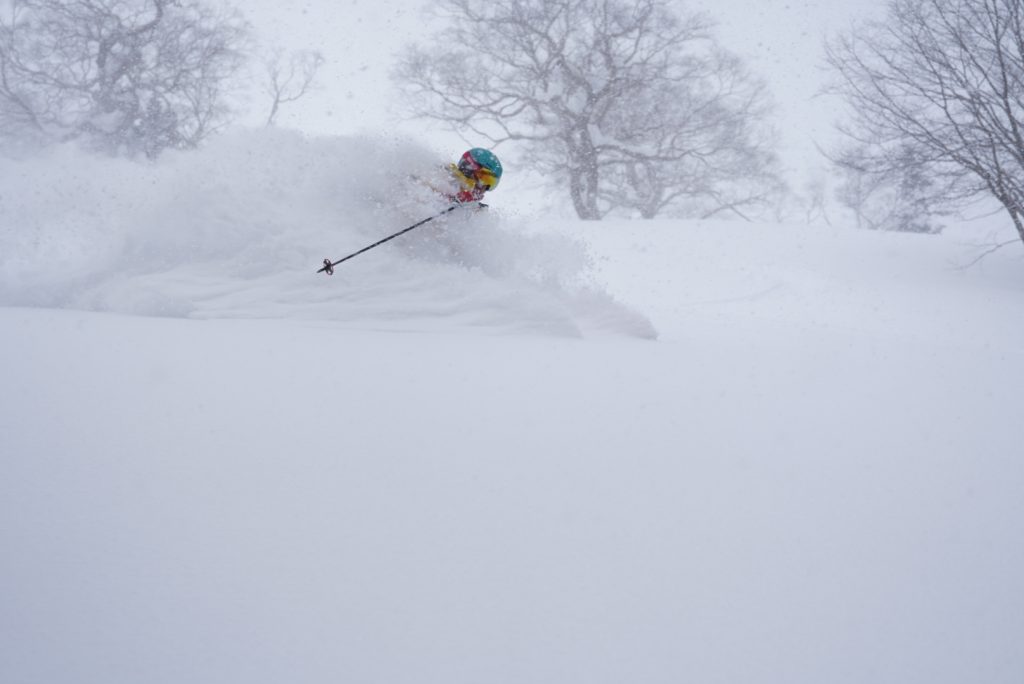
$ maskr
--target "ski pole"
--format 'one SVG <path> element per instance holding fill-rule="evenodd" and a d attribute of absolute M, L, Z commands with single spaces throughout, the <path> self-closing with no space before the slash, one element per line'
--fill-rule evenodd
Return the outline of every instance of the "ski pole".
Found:
<path fill-rule="evenodd" d="M 402 230 L 388 236 L 378 241 L 340 259 L 332 262 L 329 258 L 325 258 L 322 266 L 316 273 L 326 272 L 329 275 L 333 275 L 333 271 L 334 267 L 341 263 L 391 240 L 426 223 L 442 216 L 464 205 L 462 204 L 454 204 L 443 211 L 437 214 L 424 219 Z"/>

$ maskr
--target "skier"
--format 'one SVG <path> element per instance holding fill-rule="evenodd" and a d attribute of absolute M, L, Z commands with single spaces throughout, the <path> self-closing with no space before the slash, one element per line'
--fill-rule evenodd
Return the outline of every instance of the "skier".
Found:
<path fill-rule="evenodd" d="M 335 266 L 408 232 L 424 224 L 456 210 L 462 204 L 476 202 L 483 198 L 484 194 L 497 186 L 502 175 L 502 166 L 495 154 L 485 148 L 472 148 L 464 153 L 457 163 L 452 163 L 445 167 L 437 167 L 436 172 L 445 178 L 423 179 L 411 174 L 409 178 L 416 181 L 445 198 L 451 204 L 447 209 L 388 236 L 341 259 L 334 261 L 325 257 L 322 267 L 316 273 L 324 272 L 333 276 Z M 487 206 L 479 202 L 477 208 Z"/>
<path fill-rule="evenodd" d="M 458 162 L 449 164 L 447 170 L 450 180 L 448 189 L 438 191 L 450 201 L 454 203 L 463 203 L 481 200 L 486 192 L 494 189 L 499 183 L 502 173 L 502 166 L 495 154 L 485 148 L 472 148 L 464 153 Z"/>

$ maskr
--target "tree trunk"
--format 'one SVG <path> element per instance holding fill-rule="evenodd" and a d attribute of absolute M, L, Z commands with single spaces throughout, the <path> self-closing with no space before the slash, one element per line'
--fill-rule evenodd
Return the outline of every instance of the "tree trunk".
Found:
<path fill-rule="evenodd" d="M 599 177 L 598 172 L 597 153 L 588 129 L 583 125 L 571 134 L 568 141 L 569 158 L 570 192 L 574 207 L 579 218 L 585 220 L 600 220 L 602 217 L 597 205 Z"/>
<path fill-rule="evenodd" d="M 570 182 L 570 192 L 574 208 L 579 218 L 585 220 L 600 220 L 601 216 L 596 206 L 596 194 L 588 192 L 587 184 L 580 174 L 573 173 Z"/>
<path fill-rule="evenodd" d="M 1019 236 L 1023 243 L 1024 241 L 1024 218 L 1019 211 L 1010 210 L 1009 212 Z"/>
<path fill-rule="evenodd" d="M 1016 193 L 999 191 L 995 189 L 1004 183 L 997 184 L 986 179 L 988 187 L 990 188 L 1009 215 L 1013 223 L 1022 242 L 1024 242 L 1024 206 L 1021 202 L 1017 200 Z M 1004 184 L 1010 184 L 1009 179 Z"/>

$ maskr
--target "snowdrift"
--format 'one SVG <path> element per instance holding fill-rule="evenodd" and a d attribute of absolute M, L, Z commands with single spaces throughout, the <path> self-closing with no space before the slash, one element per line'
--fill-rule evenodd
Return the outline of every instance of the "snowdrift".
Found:
<path fill-rule="evenodd" d="M 498 192 L 490 210 L 461 209 L 347 263 L 331 279 L 314 273 L 324 257 L 339 258 L 445 208 L 444 201 L 412 178 L 427 178 L 444 161 L 425 148 L 401 140 L 365 137 L 315 138 L 273 129 L 237 132 L 218 139 L 199 152 L 166 154 L 156 165 L 98 158 L 66 146 L 38 159 L 0 161 L 0 176 L 5 179 L 0 212 L 0 305 L 70 308 L 154 316 L 201 318 L 301 318 L 347 322 L 361 327 L 427 330 L 467 325 L 495 331 L 532 330 L 572 336 L 601 332 L 651 338 L 657 334 L 645 316 L 615 301 L 591 276 L 590 258 L 581 240 L 529 231 L 527 220 L 506 215 Z"/>

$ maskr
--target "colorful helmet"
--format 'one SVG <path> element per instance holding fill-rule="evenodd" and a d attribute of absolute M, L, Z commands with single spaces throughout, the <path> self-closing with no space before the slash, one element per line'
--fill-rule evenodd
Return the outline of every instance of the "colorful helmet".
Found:
<path fill-rule="evenodd" d="M 473 148 L 464 153 L 458 163 L 458 170 L 468 178 L 474 178 L 488 190 L 494 189 L 499 183 L 502 173 L 502 165 L 496 156 L 489 150 L 482 148 Z"/>

